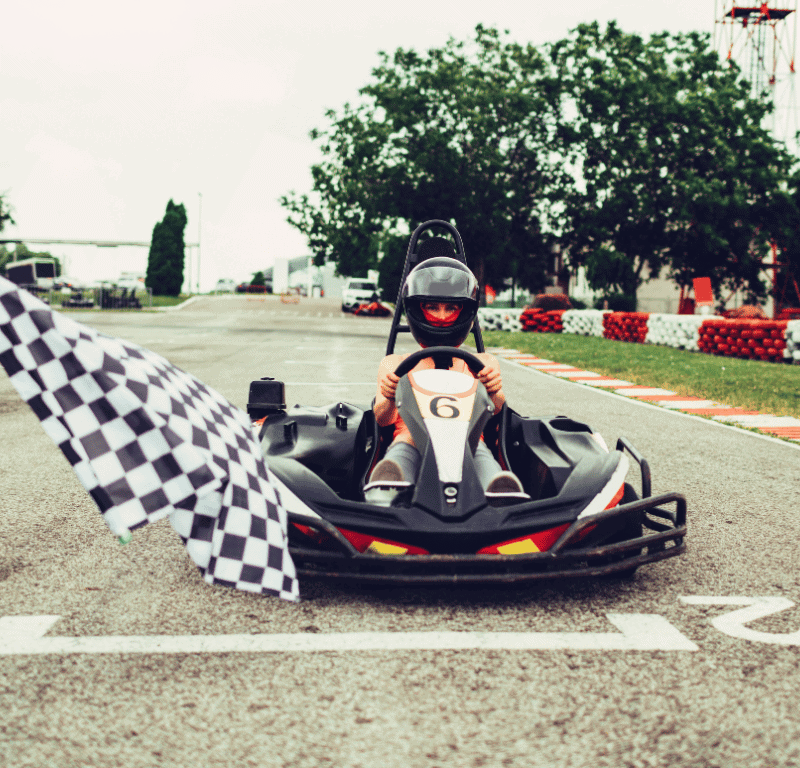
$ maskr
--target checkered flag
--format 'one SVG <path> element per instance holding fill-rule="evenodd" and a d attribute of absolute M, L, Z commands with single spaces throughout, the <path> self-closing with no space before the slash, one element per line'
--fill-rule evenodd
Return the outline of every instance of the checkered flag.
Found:
<path fill-rule="evenodd" d="M 38 416 L 46 432 L 65 455 L 114 534 L 125 537 L 134 529 L 167 516 L 207 582 L 297 601 L 299 592 L 294 565 L 288 552 L 287 515 L 248 416 L 198 380 L 147 349 L 105 335 L 55 312 L 35 297 L 0 276 L 0 361 L 18 392 Z"/>

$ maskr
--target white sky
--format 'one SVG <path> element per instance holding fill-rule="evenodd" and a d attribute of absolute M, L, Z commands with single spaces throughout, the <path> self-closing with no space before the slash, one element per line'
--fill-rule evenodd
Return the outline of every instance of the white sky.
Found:
<path fill-rule="evenodd" d="M 658 31 L 713 31 L 714 0 L 575 0 L 571 2 L 462 0 L 459 4 L 413 0 L 397 3 L 351 1 L 261 2 L 143 1 L 119 5 L 107 2 L 36 0 L 11 4 L 2 11 L 3 40 L 0 46 L 0 193 L 6 193 L 17 223 L 0 235 L 15 237 L 149 241 L 154 224 L 162 218 L 169 198 L 187 206 L 187 243 L 198 239 L 201 192 L 201 288 L 206 291 L 222 276 L 242 281 L 277 258 L 307 254 L 305 239 L 286 223 L 279 195 L 310 188 L 309 166 L 319 158 L 307 131 L 326 125 L 324 111 L 357 99 L 357 90 L 368 82 L 379 51 L 407 47 L 423 50 L 443 44 L 449 36 L 468 38 L 478 22 L 510 30 L 513 39 L 537 44 L 561 38 L 579 22 L 616 19 L 624 30 L 646 35 Z M 32 246 L 66 258 L 68 273 L 85 278 L 114 278 L 123 270 L 145 270 L 147 249 L 105 249 L 71 246 Z"/>

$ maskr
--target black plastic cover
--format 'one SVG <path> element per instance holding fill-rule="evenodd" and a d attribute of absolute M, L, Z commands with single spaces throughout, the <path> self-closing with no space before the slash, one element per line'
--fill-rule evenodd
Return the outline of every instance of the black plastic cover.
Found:
<path fill-rule="evenodd" d="M 286 409 L 284 383 L 273 379 L 261 379 L 250 383 L 247 411 L 251 419 L 257 420 L 266 416 Z"/>

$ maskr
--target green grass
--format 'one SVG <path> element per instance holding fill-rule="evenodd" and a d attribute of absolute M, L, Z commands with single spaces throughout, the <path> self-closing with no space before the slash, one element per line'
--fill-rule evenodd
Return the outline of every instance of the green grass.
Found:
<path fill-rule="evenodd" d="M 192 297 L 193 294 L 181 294 L 178 296 L 152 296 L 152 307 L 162 307 L 175 306 L 183 302 Z M 139 297 L 143 307 L 146 308 L 148 305 L 148 299 L 146 294 Z"/>
<path fill-rule="evenodd" d="M 487 331 L 482 334 L 486 345 L 514 349 L 642 385 L 667 388 L 681 395 L 691 395 L 729 405 L 779 416 L 800 417 L 800 366 L 717 356 L 653 345 L 630 343 L 572 334 L 558 334 Z"/>
<path fill-rule="evenodd" d="M 182 294 L 176 297 L 174 296 L 152 296 L 152 308 L 175 306 L 191 298 L 193 294 Z M 63 294 L 59 291 L 52 291 L 43 295 L 43 298 L 49 300 L 51 306 L 63 311 L 70 311 L 74 309 L 61 306 L 63 302 L 70 298 L 70 294 Z M 147 293 L 139 290 L 136 295 L 140 302 L 143 310 L 151 309 L 150 300 Z M 94 295 L 92 291 L 88 291 L 83 294 L 91 297 Z M 74 311 L 86 311 L 86 308 L 75 308 Z"/>

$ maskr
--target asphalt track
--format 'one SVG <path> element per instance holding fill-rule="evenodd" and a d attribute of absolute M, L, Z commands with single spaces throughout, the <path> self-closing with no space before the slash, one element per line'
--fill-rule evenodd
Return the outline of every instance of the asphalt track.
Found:
<path fill-rule="evenodd" d="M 168 524 L 145 527 L 123 548 L 109 532 L 69 467 L 4 377 L 0 379 L 0 417 L 4 448 L 0 474 L 0 648 L 0 764 L 19 766 L 150 766 L 154 765 L 351 766 L 800 766 L 800 725 L 797 708 L 800 612 L 797 608 L 800 452 L 794 445 L 610 394 L 503 361 L 504 386 L 512 407 L 528 415 L 566 414 L 594 425 L 611 445 L 624 434 L 651 462 L 654 493 L 680 491 L 689 500 L 689 550 L 683 557 L 641 568 L 633 580 L 576 581 L 496 588 L 380 588 L 304 581 L 299 605 L 204 585 Z M 389 320 L 342 315 L 334 302 L 316 299 L 285 306 L 277 300 L 203 299 L 171 313 L 73 313 L 74 318 L 154 349 L 243 406 L 249 381 L 269 374 L 286 381 L 288 403 L 323 404 L 342 399 L 367 405 L 388 330 Z M 413 348 L 404 337 L 399 351 Z"/>

